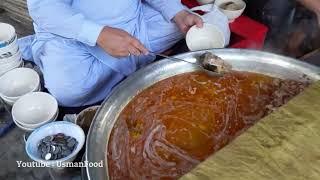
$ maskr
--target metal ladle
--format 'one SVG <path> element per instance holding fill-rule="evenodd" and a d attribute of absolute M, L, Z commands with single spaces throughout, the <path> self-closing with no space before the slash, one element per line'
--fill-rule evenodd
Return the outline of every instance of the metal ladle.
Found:
<path fill-rule="evenodd" d="M 221 76 L 222 74 L 221 72 L 217 72 L 217 68 L 218 69 L 216 65 L 212 64 L 206 64 L 206 65 L 199 59 L 201 58 L 196 58 L 196 62 L 195 63 L 191 62 L 188 61 L 183 59 L 172 57 L 159 53 L 149 52 L 151 53 L 158 56 L 169 59 L 170 60 L 177 61 L 181 61 L 186 62 L 190 64 L 195 65 L 199 67 L 206 72 L 211 75 L 217 76 Z"/>

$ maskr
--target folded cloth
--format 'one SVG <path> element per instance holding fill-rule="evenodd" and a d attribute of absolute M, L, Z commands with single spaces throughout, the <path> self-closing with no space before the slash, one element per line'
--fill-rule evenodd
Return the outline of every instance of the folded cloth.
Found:
<path fill-rule="evenodd" d="M 192 8 L 201 5 L 195 0 L 182 0 L 182 3 L 189 8 Z"/>
<path fill-rule="evenodd" d="M 33 57 L 32 50 L 31 45 L 32 47 L 32 42 L 34 41 L 35 35 L 32 35 L 28 36 L 18 39 L 18 43 L 19 49 L 22 55 L 22 57 L 24 60 L 33 61 Z"/>
<path fill-rule="evenodd" d="M 235 48 L 256 49 L 262 49 L 264 45 L 265 40 L 268 30 L 268 28 L 264 25 L 246 16 L 241 16 L 238 18 L 233 22 L 229 24 L 231 32 L 235 35 L 239 37 L 241 37 L 237 40 L 233 41 L 233 42 L 230 46 L 230 47 Z"/>

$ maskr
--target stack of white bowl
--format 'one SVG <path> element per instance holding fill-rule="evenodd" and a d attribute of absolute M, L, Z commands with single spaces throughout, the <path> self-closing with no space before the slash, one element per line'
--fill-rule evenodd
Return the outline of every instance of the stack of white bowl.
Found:
<path fill-rule="evenodd" d="M 23 66 L 23 63 L 22 59 L 20 51 L 19 53 L 19 48 L 17 42 L 17 36 L 14 27 L 9 24 L 4 23 L 0 23 L 0 76 L 6 72 L 15 68 Z"/>
<path fill-rule="evenodd" d="M 12 112 L 12 117 L 15 124 L 20 128 L 26 131 L 32 131 L 46 124 L 56 120 L 58 116 L 59 112 L 58 108 L 58 104 L 55 98 L 48 93 L 40 92 L 35 92 L 24 95 L 13 105 Z"/>
<path fill-rule="evenodd" d="M 40 78 L 37 72 L 32 69 L 26 68 L 17 68 L 7 72 L 1 76 L 0 77 L 0 97 L 3 99 L 5 103 L 12 106 L 20 97 L 26 94 L 33 92 L 41 91 L 41 87 Z"/>

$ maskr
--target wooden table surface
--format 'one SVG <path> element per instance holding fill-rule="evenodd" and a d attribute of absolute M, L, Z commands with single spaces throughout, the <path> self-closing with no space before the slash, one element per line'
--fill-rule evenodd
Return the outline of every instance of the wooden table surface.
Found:
<path fill-rule="evenodd" d="M 204 179 L 233 180 L 231 179 L 242 180 L 256 180 L 264 179 L 269 180 L 273 179 L 280 180 L 300 180 L 304 179 L 311 180 L 320 180 L 320 82 L 313 85 L 300 95 L 293 99 L 289 103 L 267 117 L 263 119 L 254 126 L 234 140 L 233 142 L 209 158 L 188 174 L 181 178 L 185 180 Z"/>

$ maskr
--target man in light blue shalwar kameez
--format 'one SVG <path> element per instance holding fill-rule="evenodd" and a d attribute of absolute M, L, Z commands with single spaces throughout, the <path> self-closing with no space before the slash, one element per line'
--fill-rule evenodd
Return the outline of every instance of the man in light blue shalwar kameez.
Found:
<path fill-rule="evenodd" d="M 106 98 L 115 85 L 139 68 L 153 61 L 155 57 L 147 52 L 164 52 L 183 37 L 183 32 L 187 31 L 192 25 L 202 26 L 202 19 L 186 10 L 179 0 L 61 0 L 28 0 L 28 6 L 29 12 L 34 22 L 35 35 L 20 40 L 20 46 L 24 58 L 33 60 L 40 68 L 44 76 L 45 86 L 52 95 L 56 97 L 60 105 L 71 107 L 93 104 Z"/>

